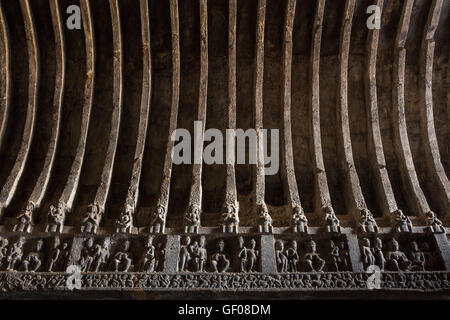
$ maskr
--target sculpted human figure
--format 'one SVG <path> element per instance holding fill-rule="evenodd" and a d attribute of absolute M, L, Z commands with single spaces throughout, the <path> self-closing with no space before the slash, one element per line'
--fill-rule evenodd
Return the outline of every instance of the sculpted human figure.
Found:
<path fill-rule="evenodd" d="M 133 223 L 133 214 L 134 210 L 132 206 L 128 204 L 127 204 L 124 210 L 119 217 L 116 222 L 116 233 L 130 233 L 132 229 Z"/>
<path fill-rule="evenodd" d="M 435 270 L 438 266 L 439 264 L 440 258 L 438 253 L 431 250 L 430 246 L 427 242 L 423 242 L 421 245 L 422 252 L 424 253 L 425 261 L 425 269 L 429 271 Z"/>
<path fill-rule="evenodd" d="M 197 271 L 202 272 L 206 271 L 205 270 L 207 259 L 207 251 L 205 247 L 206 239 L 203 235 L 200 239 L 199 245 L 197 249 L 197 253 L 195 257 L 195 263 L 198 267 L 197 266 Z"/>
<path fill-rule="evenodd" d="M 348 250 L 347 250 L 345 242 L 341 241 L 338 244 L 339 249 L 340 265 L 340 271 L 346 271 L 350 270 L 349 264 L 350 258 Z"/>
<path fill-rule="evenodd" d="M 31 232 L 32 224 L 32 216 L 35 209 L 35 207 L 34 203 L 30 201 L 27 205 L 24 211 L 18 216 L 17 217 L 17 221 L 13 229 L 14 232 L 25 232 L 29 233 Z"/>
<path fill-rule="evenodd" d="M 270 215 L 267 207 L 265 203 L 262 203 L 259 208 L 259 217 L 258 222 L 259 220 L 259 225 L 258 229 L 260 233 L 271 233 L 273 232 L 272 219 Z"/>
<path fill-rule="evenodd" d="M 375 258 L 375 263 L 380 269 L 380 271 L 384 271 L 386 262 L 386 260 L 382 250 L 383 246 L 382 241 L 380 238 L 376 238 L 373 250 L 373 254 Z"/>
<path fill-rule="evenodd" d="M 369 232 L 374 233 L 379 231 L 378 227 L 373 215 L 367 208 L 361 210 L 360 214 L 361 218 L 360 222 L 361 230 L 364 232 Z"/>
<path fill-rule="evenodd" d="M 130 269 L 132 263 L 132 259 L 128 251 L 129 250 L 130 242 L 127 240 L 123 242 L 122 250 L 117 252 L 114 257 L 113 262 L 114 271 L 117 272 L 128 272 Z"/>
<path fill-rule="evenodd" d="M 235 205 L 230 203 L 225 204 L 225 209 L 222 215 L 222 232 L 225 233 L 237 233 L 238 231 L 239 218 L 238 216 L 237 209 Z"/>
<path fill-rule="evenodd" d="M 91 270 L 91 267 L 94 261 L 94 242 L 93 238 L 88 238 L 85 242 L 83 247 L 81 251 L 80 264 L 82 272 L 87 272 Z"/>
<path fill-rule="evenodd" d="M 288 248 L 286 250 L 285 254 L 288 261 L 288 272 L 296 272 L 298 271 L 297 266 L 299 260 L 299 256 L 297 250 L 297 243 L 294 239 L 290 244 Z"/>
<path fill-rule="evenodd" d="M 241 272 L 253 272 L 257 262 L 257 258 L 259 254 L 258 250 L 256 250 L 256 243 L 255 239 L 251 239 L 249 248 L 245 247 L 243 237 L 239 237 L 239 241 L 240 249 L 238 255 L 238 257 L 240 261 L 240 266 Z"/>
<path fill-rule="evenodd" d="M 183 242 L 180 249 L 179 268 L 180 272 L 187 272 L 189 268 L 189 263 L 191 259 L 190 248 L 189 248 L 191 241 L 191 237 L 187 236 L 183 238 Z"/>
<path fill-rule="evenodd" d="M 51 205 L 49 210 L 47 226 L 46 227 L 45 232 L 57 232 L 61 233 L 63 229 L 66 211 L 66 206 L 64 202 L 60 201 L 58 203 L 58 207 Z"/>
<path fill-rule="evenodd" d="M 9 242 L 8 239 L 1 237 L 0 238 L 0 270 L 4 270 L 2 269 L 4 262 L 4 260 L 7 258 L 8 254 L 8 246 Z"/>
<path fill-rule="evenodd" d="M 375 257 L 373 253 L 372 254 L 372 249 L 370 244 L 370 240 L 367 238 L 363 238 L 362 241 L 362 260 L 365 268 L 367 269 L 367 267 L 374 265 L 375 265 Z"/>
<path fill-rule="evenodd" d="M 164 233 L 165 231 L 166 214 L 166 210 L 164 206 L 162 205 L 158 205 L 152 219 L 150 231 L 152 233 Z"/>
<path fill-rule="evenodd" d="M 61 271 L 66 270 L 66 268 L 69 258 L 70 255 L 69 244 L 68 242 L 63 242 L 65 243 L 62 243 L 60 252 L 58 260 L 56 264 L 57 266 L 57 270 Z"/>
<path fill-rule="evenodd" d="M 420 251 L 417 243 L 412 241 L 411 246 L 410 259 L 411 263 L 410 270 L 413 271 L 425 271 L 425 267 L 426 261 L 424 253 Z"/>
<path fill-rule="evenodd" d="M 288 260 L 284 252 L 284 244 L 282 240 L 277 240 L 275 244 L 275 248 L 276 260 L 279 273 L 280 272 L 287 272 L 288 270 Z"/>
<path fill-rule="evenodd" d="M 310 272 L 322 272 L 323 269 L 325 265 L 325 260 L 320 257 L 319 253 L 316 252 L 316 243 L 312 240 L 308 243 L 307 248 L 308 252 L 304 255 L 304 262 L 306 266 L 307 271 Z"/>
<path fill-rule="evenodd" d="M 57 266 L 57 262 L 61 253 L 60 245 L 60 241 L 59 237 L 55 237 L 53 241 L 53 245 L 52 249 L 51 249 L 48 257 L 47 266 L 46 270 L 50 272 L 56 271 L 55 270 Z"/>
<path fill-rule="evenodd" d="M 146 247 L 139 263 L 139 267 L 138 270 L 142 272 L 146 272 L 148 273 L 156 271 L 158 266 L 157 259 L 157 255 L 155 246 L 153 244 L 153 236 L 149 236 L 148 240 L 147 241 Z"/>
<path fill-rule="evenodd" d="M 10 246 L 6 260 L 7 265 L 6 270 L 8 271 L 12 271 L 16 270 L 16 265 L 22 261 L 23 253 L 23 246 L 25 242 L 25 238 L 24 237 L 20 237 L 17 241 Z"/>
<path fill-rule="evenodd" d="M 217 252 L 211 256 L 211 265 L 214 272 L 226 272 L 228 269 L 230 265 L 230 261 L 228 256 L 224 251 L 225 244 L 223 240 L 220 240 L 217 245 Z"/>
<path fill-rule="evenodd" d="M 394 239 L 392 239 L 391 244 L 391 250 L 387 252 L 387 264 L 390 271 L 409 271 L 411 263 L 403 252 L 399 250 L 399 246 L 398 242 Z"/>
<path fill-rule="evenodd" d="M 43 255 L 41 251 L 43 244 L 43 240 L 38 240 L 36 243 L 36 248 L 34 252 L 28 253 L 22 263 L 23 269 L 24 271 L 29 272 L 34 272 L 38 271 L 42 264 L 43 260 Z"/>
<path fill-rule="evenodd" d="M 86 214 L 84 219 L 82 223 L 81 230 L 82 233 L 96 233 L 97 228 L 99 227 L 101 218 L 101 214 L 99 206 L 96 204 L 92 204 L 88 206 Z"/>
<path fill-rule="evenodd" d="M 426 219 L 427 225 L 430 231 L 434 233 L 445 233 L 445 230 L 443 224 L 441 220 L 437 218 L 436 214 L 432 211 L 428 211 L 426 215 Z"/>
<path fill-rule="evenodd" d="M 396 222 L 395 229 L 398 232 L 412 232 L 412 224 L 410 218 L 403 213 L 402 210 L 398 209 L 395 213 L 394 217 Z"/>
<path fill-rule="evenodd" d="M 329 271 L 340 271 L 339 266 L 341 263 L 340 255 L 339 251 L 339 247 L 335 245 L 333 241 L 331 239 L 329 243 L 330 246 L 329 251 L 330 249 L 328 260 L 328 267 Z"/>
<path fill-rule="evenodd" d="M 325 220 L 328 232 L 340 233 L 341 231 L 340 222 L 336 215 L 335 214 L 334 210 L 331 206 L 327 206 L 324 208 L 325 216 Z"/>
<path fill-rule="evenodd" d="M 294 210 L 293 219 L 293 231 L 296 232 L 300 232 L 307 233 L 308 231 L 308 221 L 305 214 L 300 206 L 295 206 L 293 212 Z"/>
<path fill-rule="evenodd" d="M 109 246 L 109 239 L 105 238 L 102 243 L 102 244 L 98 243 L 95 245 L 94 252 L 93 268 L 94 272 L 98 272 L 103 270 L 106 266 L 110 255 Z"/>
<path fill-rule="evenodd" d="M 200 224 L 200 208 L 196 205 L 190 205 L 188 210 L 185 215 L 185 233 L 198 233 L 199 228 Z"/>

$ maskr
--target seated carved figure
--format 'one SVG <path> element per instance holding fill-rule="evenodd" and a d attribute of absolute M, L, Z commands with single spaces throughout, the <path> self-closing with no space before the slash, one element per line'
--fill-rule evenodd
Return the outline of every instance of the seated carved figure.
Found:
<path fill-rule="evenodd" d="M 33 202 L 29 202 L 26 207 L 24 211 L 18 216 L 17 217 L 17 221 L 13 229 L 14 232 L 25 232 L 29 233 L 31 232 L 32 224 L 32 217 L 35 207 L 34 203 Z"/>
<path fill-rule="evenodd" d="M 299 260 L 299 256 L 297 250 L 297 243 L 296 241 L 292 241 L 290 244 L 289 248 L 287 248 L 285 254 L 288 261 L 288 272 L 297 272 L 298 270 L 297 265 Z"/>
<path fill-rule="evenodd" d="M 225 233 L 227 232 L 232 233 L 238 233 L 239 218 L 236 206 L 235 205 L 231 203 L 227 203 L 225 206 L 225 210 L 222 215 L 222 232 Z"/>
<path fill-rule="evenodd" d="M 445 230 L 443 224 L 441 220 L 437 218 L 436 214 L 432 211 L 428 211 L 426 215 L 426 219 L 427 225 L 430 231 L 434 233 L 445 233 Z"/>
<path fill-rule="evenodd" d="M 399 250 L 399 246 L 398 242 L 394 239 L 392 239 L 391 244 L 391 251 L 387 251 L 387 266 L 390 271 L 409 271 L 410 269 L 411 263 L 403 252 Z"/>
<path fill-rule="evenodd" d="M 127 240 L 123 242 L 123 244 L 122 251 L 118 251 L 115 255 L 112 262 L 113 264 L 113 270 L 116 272 L 126 272 L 130 271 L 132 264 L 132 258 L 130 257 L 130 253 L 128 252 L 130 244 L 131 243 Z"/>
<path fill-rule="evenodd" d="M 66 212 L 66 206 L 64 202 L 60 201 L 58 203 L 58 207 L 51 205 L 49 210 L 47 226 L 46 227 L 45 232 L 57 232 L 61 233 L 63 229 Z"/>
<path fill-rule="evenodd" d="M 185 217 L 185 233 L 198 233 L 198 231 L 200 224 L 200 209 L 198 206 L 194 205 L 190 205 L 188 212 L 186 212 Z"/>
<path fill-rule="evenodd" d="M 307 233 L 308 231 L 308 221 L 301 207 L 300 206 L 296 206 L 294 207 L 293 222 L 292 220 L 293 226 L 293 231 L 296 232 L 302 232 Z"/>
<path fill-rule="evenodd" d="M 411 263 L 410 270 L 413 271 L 425 271 L 425 266 L 426 262 L 424 253 L 420 251 L 417 243 L 412 241 L 411 246 L 410 259 Z"/>
<path fill-rule="evenodd" d="M 307 248 L 308 252 L 305 254 L 303 259 L 306 267 L 306 271 L 309 272 L 322 272 L 323 269 L 325 265 L 325 260 L 321 258 L 319 253 L 316 252 L 316 243 L 312 240 L 308 243 Z"/>
<path fill-rule="evenodd" d="M 158 205 L 152 219 L 150 230 L 151 233 L 164 233 L 165 231 L 166 214 L 166 210 L 164 206 L 160 204 L 161 205 Z"/>
<path fill-rule="evenodd" d="M 403 210 L 398 209 L 395 213 L 394 215 L 396 223 L 395 228 L 396 231 L 399 232 L 412 232 L 412 224 L 410 218 L 401 211 Z"/>
<path fill-rule="evenodd" d="M 217 252 L 212 255 L 211 260 L 211 265 L 213 272 L 227 272 L 230 266 L 230 260 L 228 256 L 224 251 L 225 244 L 223 240 L 220 240 L 217 245 Z"/>
<path fill-rule="evenodd" d="M 324 209 L 325 215 L 326 227 L 328 232 L 339 233 L 341 232 L 340 222 L 331 206 L 326 206 Z"/>
<path fill-rule="evenodd" d="M 365 269 L 366 269 L 370 266 L 375 265 L 375 257 L 372 251 L 371 244 L 370 246 L 370 241 L 368 238 L 364 238 L 361 243 L 362 249 L 362 259 Z"/>
<path fill-rule="evenodd" d="M 133 214 L 134 210 L 132 206 L 128 204 L 127 204 L 124 210 L 119 217 L 116 222 L 116 233 L 130 233 L 132 229 L 133 223 Z"/>
<path fill-rule="evenodd" d="M 99 226 L 101 218 L 101 212 L 99 206 L 96 204 L 92 204 L 88 206 L 86 214 L 81 227 L 81 232 L 86 233 L 96 233 L 96 231 Z"/>
<path fill-rule="evenodd" d="M 360 222 L 361 230 L 364 232 L 369 232 L 373 233 L 378 232 L 378 227 L 372 213 L 367 209 L 362 209 L 360 213 L 361 218 Z"/>
<path fill-rule="evenodd" d="M 265 203 L 264 203 L 260 205 L 259 210 L 259 217 L 258 222 L 259 220 L 259 225 L 258 229 L 260 233 L 272 233 L 273 231 L 272 223 L 272 219 L 268 211 L 268 209 Z"/>
<path fill-rule="evenodd" d="M 8 271 L 12 271 L 16 270 L 16 266 L 22 261 L 23 253 L 23 246 L 25 242 L 25 238 L 24 237 L 20 237 L 16 242 L 12 244 L 8 251 L 8 255 L 6 259 L 6 270 Z"/>
<path fill-rule="evenodd" d="M 288 270 L 288 260 L 284 252 L 284 244 L 282 240 L 277 240 L 275 244 L 275 248 L 276 260 L 279 273 L 280 272 L 287 272 Z"/>
<path fill-rule="evenodd" d="M 28 253 L 24 260 L 22 262 L 23 270 L 27 272 L 34 272 L 38 271 L 41 266 L 43 262 L 43 255 L 41 251 L 43 244 L 43 240 L 38 240 L 36 244 L 36 248 L 34 252 Z"/>

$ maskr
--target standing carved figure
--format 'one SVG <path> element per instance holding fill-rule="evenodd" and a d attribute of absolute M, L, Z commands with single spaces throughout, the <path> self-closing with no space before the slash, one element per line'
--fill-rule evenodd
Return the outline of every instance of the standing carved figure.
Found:
<path fill-rule="evenodd" d="M 270 215 L 267 207 L 265 203 L 264 203 L 260 205 L 259 210 L 259 220 L 258 218 L 259 224 L 258 229 L 260 233 L 271 233 L 273 232 L 272 219 Z"/>
<path fill-rule="evenodd" d="M 203 235 L 200 239 L 199 245 L 197 249 L 197 253 L 195 256 L 195 263 L 197 267 L 197 271 L 202 272 L 206 271 L 205 270 L 206 265 L 207 261 L 207 249 L 205 248 L 206 240 L 206 239 Z"/>
<path fill-rule="evenodd" d="M 211 265 L 214 272 L 227 272 L 227 269 L 228 271 L 230 265 L 230 261 L 228 256 L 229 255 L 224 252 L 225 244 L 223 240 L 220 240 L 217 245 L 217 252 L 211 256 Z"/>
<path fill-rule="evenodd" d="M 275 248 L 276 260 L 279 273 L 280 272 L 287 272 L 288 270 L 288 260 L 284 252 L 284 244 L 282 240 L 277 240 L 275 244 Z"/>
<path fill-rule="evenodd" d="M 245 247 L 245 245 L 243 237 L 239 237 L 239 245 L 240 249 L 238 255 L 238 257 L 241 263 L 240 264 L 240 268 L 241 272 L 253 272 L 255 271 L 255 267 L 257 263 L 257 258 L 259 254 L 258 250 L 256 250 L 256 243 L 255 239 L 251 239 L 249 248 Z"/>
<path fill-rule="evenodd" d="M 184 237 L 183 242 L 180 249 L 179 265 L 179 269 L 181 272 L 185 272 L 189 271 L 189 263 L 191 259 L 190 249 L 191 239 L 189 236 L 185 236 L 187 237 Z"/>
<path fill-rule="evenodd" d="M 66 206 L 64 202 L 60 201 L 58 203 L 58 207 L 51 205 L 49 210 L 47 226 L 46 227 L 45 232 L 56 232 L 61 233 L 63 229 L 66 212 Z"/>
<path fill-rule="evenodd" d="M 293 210 L 294 211 L 292 223 L 293 223 L 293 230 L 294 232 L 298 232 L 307 233 L 308 231 L 308 221 L 305 214 L 300 206 L 295 206 Z"/>
<path fill-rule="evenodd" d="M 94 261 L 94 251 L 93 253 L 94 247 L 94 242 L 93 238 L 88 238 L 85 242 L 83 247 L 81 251 L 80 264 L 82 272 L 86 272 L 91 271 L 91 267 Z"/>
<path fill-rule="evenodd" d="M 312 239 L 308 244 L 307 247 L 308 252 L 304 255 L 304 260 L 303 258 L 306 268 L 307 272 L 322 272 L 323 269 L 325 265 L 325 260 L 321 258 L 319 253 L 317 253 L 316 244 Z"/>
<path fill-rule="evenodd" d="M 363 238 L 362 241 L 362 259 L 365 269 L 366 269 L 370 266 L 375 265 L 375 257 L 373 253 L 372 254 L 372 249 L 370 244 L 370 240 L 367 238 Z"/>
<path fill-rule="evenodd" d="M 34 272 L 38 271 L 41 266 L 43 262 L 43 253 L 41 252 L 43 244 L 43 240 L 39 239 L 36 243 L 36 247 L 34 252 L 28 253 L 22 263 L 23 269 L 26 272 Z"/>
<path fill-rule="evenodd" d="M 16 270 L 16 265 L 20 263 L 22 261 L 23 253 L 23 246 L 25 242 L 25 238 L 24 237 L 20 237 L 16 242 L 11 245 L 8 251 L 8 255 L 6 259 L 7 265 L 6 270 L 8 271 L 12 271 Z"/>
<path fill-rule="evenodd" d="M 9 243 L 8 239 L 1 237 L 0 238 L 0 270 L 4 270 L 3 269 L 4 262 L 8 255 L 8 245 Z"/>
<path fill-rule="evenodd" d="M 33 202 L 29 202 L 26 207 L 24 211 L 18 216 L 17 217 L 17 221 L 13 229 L 13 232 L 25 232 L 29 233 L 31 232 L 32 224 L 32 216 L 35 209 L 35 206 Z"/>
<path fill-rule="evenodd" d="M 148 239 L 145 250 L 140 260 L 138 270 L 142 272 L 150 273 L 155 271 L 157 268 L 157 256 L 155 247 L 153 244 L 153 238 L 151 235 Z"/>
<path fill-rule="evenodd" d="M 166 212 L 166 208 L 162 205 L 158 205 L 152 219 L 150 230 L 151 233 L 163 233 L 165 232 Z"/>
<path fill-rule="evenodd" d="M 375 258 L 375 263 L 380 269 L 380 271 L 384 271 L 386 263 L 386 261 L 385 257 L 383 253 L 383 244 L 381 239 L 380 238 L 376 238 L 373 250 L 373 254 Z"/>
<path fill-rule="evenodd" d="M 294 239 L 290 244 L 290 245 L 286 250 L 285 254 L 288 261 L 288 272 L 297 272 L 298 270 L 297 266 L 299 259 L 299 257 L 297 249 L 297 243 Z"/>
<path fill-rule="evenodd" d="M 239 218 L 238 216 L 237 209 L 235 205 L 228 202 L 225 206 L 225 210 L 222 214 L 222 232 L 225 233 L 237 233 L 238 231 Z"/>
<path fill-rule="evenodd" d="M 95 245 L 94 252 L 93 268 L 94 272 L 97 272 L 102 271 L 107 264 L 110 255 L 109 246 L 109 239 L 105 237 L 102 244 L 98 243 Z"/>
<path fill-rule="evenodd" d="M 186 212 L 185 217 L 185 233 L 198 233 L 199 228 L 200 224 L 200 209 L 198 206 L 194 205 L 190 205 L 188 212 Z"/>
<path fill-rule="evenodd" d="M 83 233 L 96 233 L 98 226 L 99 228 L 101 218 L 101 214 L 99 206 L 96 204 L 92 204 L 88 206 L 87 211 L 85 217 L 82 222 L 81 231 Z"/>
<path fill-rule="evenodd" d="M 46 270 L 50 272 L 54 272 L 57 267 L 57 262 L 61 253 L 60 245 L 60 241 L 59 237 L 55 237 L 53 241 L 53 246 L 48 257 L 47 266 Z"/>
<path fill-rule="evenodd" d="M 66 270 L 66 267 L 69 260 L 70 252 L 69 243 L 67 242 L 63 242 L 65 243 L 62 243 L 60 252 L 58 260 L 56 264 L 57 268 L 57 270 L 61 271 Z"/>
<path fill-rule="evenodd" d="M 339 251 L 339 247 L 335 245 L 335 243 L 331 240 L 330 239 L 329 246 L 330 246 L 329 250 L 328 263 L 328 270 L 332 272 L 336 272 L 341 270 L 339 267 L 341 263 L 340 255 Z"/>

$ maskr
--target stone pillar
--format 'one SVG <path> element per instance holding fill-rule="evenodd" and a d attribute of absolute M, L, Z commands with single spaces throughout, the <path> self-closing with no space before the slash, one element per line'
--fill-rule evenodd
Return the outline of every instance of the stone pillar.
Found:
<path fill-rule="evenodd" d="M 446 234 L 440 233 L 438 234 L 433 234 L 433 237 L 435 241 L 436 247 L 436 249 L 439 253 L 444 263 L 445 269 L 450 272 L 450 245 L 447 239 L 447 238 Z"/>
<path fill-rule="evenodd" d="M 260 235 L 260 244 L 261 250 L 260 254 L 261 262 L 261 272 L 264 274 L 276 274 L 277 272 L 276 262 L 275 258 L 274 237 L 273 235 Z"/>
<path fill-rule="evenodd" d="M 167 235 L 165 252 L 165 256 L 163 268 L 163 272 L 168 274 L 172 273 L 176 273 L 178 270 L 178 263 L 180 251 L 180 236 L 176 235 Z"/>
<path fill-rule="evenodd" d="M 361 253 L 359 245 L 358 238 L 356 234 L 346 234 L 347 242 L 352 269 L 353 272 L 363 272 L 364 270 L 361 258 Z"/>

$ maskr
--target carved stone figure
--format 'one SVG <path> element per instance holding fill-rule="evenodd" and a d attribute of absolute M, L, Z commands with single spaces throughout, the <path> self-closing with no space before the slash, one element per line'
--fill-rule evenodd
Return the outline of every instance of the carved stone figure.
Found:
<path fill-rule="evenodd" d="M 324 208 L 325 216 L 326 228 L 328 232 L 338 233 L 342 233 L 341 232 L 340 222 L 331 206 L 327 206 Z"/>
<path fill-rule="evenodd" d="M 230 260 L 228 254 L 224 253 L 225 244 L 223 240 L 220 240 L 217 245 L 217 252 L 212 255 L 211 260 L 211 265 L 213 272 L 227 272 L 230 266 Z"/>
<path fill-rule="evenodd" d="M 373 254 L 375 258 L 375 263 L 380 269 L 380 271 L 384 271 L 385 268 L 386 260 L 382 250 L 383 246 L 382 241 L 380 238 L 376 238 L 373 250 Z"/>
<path fill-rule="evenodd" d="M 332 272 L 335 272 L 340 271 L 339 265 L 341 264 L 341 260 L 340 256 L 339 247 L 335 245 L 333 241 L 331 240 L 330 239 L 329 246 L 330 246 L 329 250 L 330 250 L 328 258 L 328 270 Z"/>
<path fill-rule="evenodd" d="M 161 264 L 161 259 L 162 255 L 153 244 L 153 240 L 154 238 L 153 236 L 149 236 L 146 244 L 144 252 L 139 263 L 138 271 L 149 273 L 153 272 L 158 271 Z"/>
<path fill-rule="evenodd" d="M 200 209 L 198 206 L 194 205 L 190 205 L 188 212 L 186 212 L 185 217 L 185 233 L 198 233 L 199 228 L 200 224 Z"/>
<path fill-rule="evenodd" d="M 298 232 L 307 233 L 308 231 L 308 221 L 305 214 L 300 206 L 295 206 L 293 210 L 294 211 L 292 223 L 293 223 L 293 230 L 294 232 Z"/>
<path fill-rule="evenodd" d="M 309 272 L 322 272 L 323 269 L 325 265 L 325 260 L 321 258 L 319 253 L 317 253 L 316 248 L 316 243 L 312 240 L 308 243 L 307 247 L 307 251 L 309 251 L 305 254 L 303 259 L 306 267 L 306 271 Z"/>
<path fill-rule="evenodd" d="M 26 272 L 34 272 L 38 271 L 41 266 L 43 262 L 43 253 L 41 252 L 43 244 L 43 240 L 38 240 L 36 243 L 35 251 L 27 254 L 25 258 L 22 262 L 23 270 Z"/>
<path fill-rule="evenodd" d="M 132 229 L 133 223 L 133 215 L 134 209 L 130 204 L 126 204 L 126 206 L 124 210 L 119 217 L 116 222 L 116 233 L 130 233 Z"/>
<path fill-rule="evenodd" d="M 222 232 L 225 233 L 227 232 L 232 233 L 238 233 L 239 218 L 237 210 L 236 205 L 229 203 L 228 202 L 225 206 L 225 210 L 223 214 L 222 215 Z"/>
<path fill-rule="evenodd" d="M 420 251 L 417 243 L 412 241 L 411 246 L 410 259 L 411 263 L 410 270 L 413 271 L 425 271 L 425 264 L 426 262 L 424 253 Z"/>
<path fill-rule="evenodd" d="M 101 212 L 99 206 L 96 204 L 92 204 L 88 206 L 87 211 L 85 217 L 82 222 L 81 231 L 83 233 L 96 233 L 98 226 L 99 228 L 101 217 Z"/>
<path fill-rule="evenodd" d="M 427 242 L 423 242 L 421 245 L 422 252 L 424 253 L 425 261 L 425 269 L 429 271 L 435 270 L 439 270 L 440 266 L 440 257 L 438 253 L 431 250 L 430 246 Z"/>
<path fill-rule="evenodd" d="M 66 206 L 64 202 L 60 201 L 58 203 L 58 207 L 51 205 L 49 210 L 47 226 L 46 227 L 45 232 L 56 232 L 61 233 L 63 229 L 66 212 Z"/>
<path fill-rule="evenodd" d="M 66 267 L 69 260 L 70 252 L 71 254 L 69 244 L 68 242 L 63 242 L 60 247 L 61 248 L 60 251 L 59 257 L 57 261 L 56 266 L 57 270 L 62 271 L 66 270 Z"/>
<path fill-rule="evenodd" d="M 288 263 L 288 272 L 297 272 L 298 270 L 297 265 L 299 260 L 299 256 L 297 250 L 297 243 L 294 239 L 290 244 L 285 253 Z"/>
<path fill-rule="evenodd" d="M 259 218 L 258 220 L 259 224 L 258 229 L 260 233 L 271 233 L 273 232 L 272 219 L 270 215 L 267 207 L 265 203 L 262 203 L 259 208 Z"/>
<path fill-rule="evenodd" d="M 403 213 L 402 210 L 398 209 L 395 213 L 394 215 L 396 223 L 395 227 L 395 231 L 398 232 L 412 232 L 412 224 L 410 218 Z"/>
<path fill-rule="evenodd" d="M 403 252 L 399 250 L 399 246 L 398 242 L 394 239 L 392 239 L 391 244 L 391 250 L 387 252 L 386 259 L 387 257 L 387 266 L 390 271 L 409 271 L 411 263 Z"/>
<path fill-rule="evenodd" d="M 191 238 L 188 236 L 184 236 L 182 244 L 180 248 L 179 268 L 180 272 L 184 272 L 189 271 L 188 268 L 191 257 L 190 253 L 190 249 L 189 247 L 191 242 Z"/>
<path fill-rule="evenodd" d="M 93 271 L 96 272 L 102 271 L 107 265 L 108 260 L 110 256 L 109 245 L 109 239 L 105 237 L 102 244 L 97 243 L 94 248 L 93 250 L 94 254 L 93 265 Z"/>
<path fill-rule="evenodd" d="M 443 224 L 441 220 L 437 218 L 436 214 L 432 211 L 430 211 L 426 213 L 426 222 L 429 230 L 433 233 L 445 233 L 445 230 Z"/>
<path fill-rule="evenodd" d="M 276 259 L 278 270 L 278 272 L 288 272 L 288 260 L 284 252 L 284 244 L 282 240 L 277 240 L 275 244 L 275 249 Z"/>
<path fill-rule="evenodd" d="M 85 242 L 83 247 L 81 251 L 80 264 L 82 272 L 86 272 L 91 271 L 91 266 L 93 265 L 95 252 L 94 251 L 94 242 L 93 238 L 88 238 Z"/>
<path fill-rule="evenodd" d="M 375 257 L 372 251 L 370 240 L 367 238 L 363 238 L 362 241 L 362 259 L 364 266 L 365 270 L 366 269 L 370 266 L 375 265 Z"/>
<path fill-rule="evenodd" d="M 362 209 L 360 213 L 361 218 L 360 223 L 361 229 L 364 233 L 365 232 L 375 233 L 379 231 L 377 224 L 374 218 L 372 213 L 367 209 Z"/>
<path fill-rule="evenodd" d="M 53 244 L 52 248 L 48 257 L 46 270 L 50 272 L 51 272 L 55 271 L 61 252 L 60 245 L 60 241 L 59 237 L 55 237 L 53 240 Z"/>
<path fill-rule="evenodd" d="M 203 272 L 205 271 L 205 269 L 207 261 L 207 251 L 205 247 L 206 241 L 206 239 L 203 235 L 200 239 L 199 245 L 198 245 L 193 253 L 194 263 L 196 266 L 196 271 Z"/>
<path fill-rule="evenodd" d="M 25 232 L 29 233 L 31 232 L 32 224 L 32 219 L 33 213 L 35 209 L 35 205 L 34 203 L 30 201 L 27 205 L 24 211 L 18 216 L 17 217 L 17 221 L 13 229 L 14 232 Z"/>
<path fill-rule="evenodd" d="M 25 242 L 26 241 L 24 237 L 19 237 L 19 238 L 16 242 L 12 244 L 8 250 L 8 255 L 6 259 L 7 267 L 6 265 L 6 270 L 8 271 L 12 271 L 16 270 L 16 266 L 19 265 L 22 260 L 23 254 L 24 254 L 23 250 L 23 246 Z"/>
<path fill-rule="evenodd" d="M 3 266 L 6 258 L 7 258 L 8 254 L 8 246 L 9 242 L 8 239 L 1 237 L 0 238 L 0 270 L 3 270 Z"/>
<path fill-rule="evenodd" d="M 115 254 L 112 262 L 113 264 L 113 270 L 116 272 L 126 272 L 130 271 L 132 264 L 133 261 L 128 251 L 130 246 L 130 242 L 126 239 L 123 243 L 121 252 L 120 250 Z"/>
<path fill-rule="evenodd" d="M 257 258 L 259 254 L 259 252 L 256 248 L 256 243 L 255 239 L 251 239 L 249 248 L 245 247 L 245 245 L 243 237 L 239 237 L 239 250 L 238 257 L 240 261 L 240 271 L 243 272 L 254 272 L 257 262 Z"/>
<path fill-rule="evenodd" d="M 152 219 L 150 230 L 151 233 L 163 233 L 165 232 L 166 214 L 166 208 L 162 205 L 158 205 Z"/>

